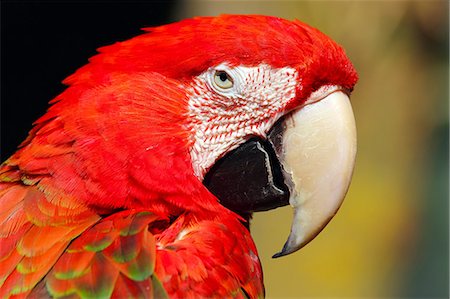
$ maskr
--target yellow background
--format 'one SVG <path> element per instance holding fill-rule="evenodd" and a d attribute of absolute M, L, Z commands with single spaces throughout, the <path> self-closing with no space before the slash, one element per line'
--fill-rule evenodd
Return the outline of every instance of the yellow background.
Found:
<path fill-rule="evenodd" d="M 448 73 L 448 1 L 184 1 L 174 14 L 174 19 L 203 15 L 216 15 L 222 13 L 259 14 L 274 15 L 289 19 L 300 19 L 319 29 L 343 45 L 359 73 L 360 80 L 351 96 L 358 129 L 358 156 L 352 184 L 346 199 L 338 214 L 314 241 L 295 254 L 277 259 L 271 259 L 272 254 L 280 250 L 288 235 L 292 215 L 289 207 L 255 215 L 252 230 L 263 264 L 267 298 L 307 298 L 448 298 Z"/>

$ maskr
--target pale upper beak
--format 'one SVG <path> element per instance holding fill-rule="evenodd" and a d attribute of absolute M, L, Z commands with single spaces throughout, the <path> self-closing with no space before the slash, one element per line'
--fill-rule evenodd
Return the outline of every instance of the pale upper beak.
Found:
<path fill-rule="evenodd" d="M 348 190 L 354 166 L 356 153 L 356 130 L 354 117 L 348 95 L 339 89 L 331 90 L 325 89 L 321 99 L 317 92 L 314 99 L 310 103 L 286 116 L 283 124 L 284 130 L 282 137 L 280 150 L 277 154 L 287 176 L 290 176 L 290 197 L 289 202 L 294 210 L 293 221 L 288 239 L 281 251 L 273 256 L 278 257 L 286 255 L 296 251 L 312 240 L 327 224 L 337 212 Z"/>

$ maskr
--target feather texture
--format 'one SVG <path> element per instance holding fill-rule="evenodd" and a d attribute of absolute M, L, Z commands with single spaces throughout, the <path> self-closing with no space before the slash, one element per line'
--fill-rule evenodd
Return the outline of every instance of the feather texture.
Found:
<path fill-rule="evenodd" d="M 274 68 L 291 67 L 302 82 L 296 85 L 294 99 L 283 109 L 287 111 L 301 104 L 310 93 L 321 85 L 334 84 L 351 90 L 357 79 L 356 73 L 341 48 L 317 30 L 298 21 L 290 22 L 272 16 L 226 16 L 196 18 L 160 27 L 145 29 L 145 33 L 132 39 L 99 49 L 100 53 L 63 82 L 69 87 L 53 100 L 47 113 L 39 119 L 16 153 L 0 166 L 0 298 L 48 297 L 81 298 L 159 298 L 168 296 L 178 298 L 216 297 L 255 298 L 264 296 L 261 267 L 255 246 L 243 219 L 221 205 L 194 173 L 190 152 L 194 139 L 193 118 L 189 109 L 189 90 L 195 89 L 194 80 L 203 72 L 222 63 L 232 66 L 242 65 L 250 67 L 265 64 Z"/>
<path fill-rule="evenodd" d="M 126 210 L 102 219 L 92 213 L 70 225 L 54 225 L 48 220 L 44 226 L 41 220 L 34 223 L 32 218 L 18 230 L 5 234 L 2 239 L 1 274 L 1 296 L 20 295 L 63 297 L 100 298 L 106 297 L 121 298 L 160 298 L 170 295 L 176 297 L 220 297 L 229 296 L 239 298 L 246 294 L 256 297 L 263 294 L 261 278 L 262 274 L 256 254 L 256 249 L 244 226 L 235 219 L 230 219 L 229 225 L 219 224 L 212 220 L 198 222 L 188 216 L 179 217 L 173 224 L 167 219 L 145 210 Z M 33 193 L 34 187 L 24 187 L 27 193 Z M 5 240 L 14 243 L 7 247 Z M 247 236 L 241 243 L 241 236 Z M 10 189 L 18 188 L 14 184 Z"/>

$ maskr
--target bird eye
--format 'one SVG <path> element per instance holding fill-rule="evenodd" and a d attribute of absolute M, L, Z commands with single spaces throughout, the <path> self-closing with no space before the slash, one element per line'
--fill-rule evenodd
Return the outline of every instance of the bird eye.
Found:
<path fill-rule="evenodd" d="M 219 88 L 224 89 L 228 89 L 233 87 L 234 83 L 232 78 L 227 72 L 223 71 L 216 71 L 214 75 L 214 82 Z"/>

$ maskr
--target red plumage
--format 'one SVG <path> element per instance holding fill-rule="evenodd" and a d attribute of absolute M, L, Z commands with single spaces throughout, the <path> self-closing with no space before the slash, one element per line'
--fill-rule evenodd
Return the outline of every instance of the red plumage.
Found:
<path fill-rule="evenodd" d="M 291 22 L 277 18 L 258 16 L 223 16 L 214 18 L 196 18 L 164 26 L 146 29 L 146 33 L 126 41 L 98 49 L 101 53 L 90 59 L 89 63 L 63 82 L 70 86 L 52 101 L 49 111 L 36 122 L 27 139 L 16 153 L 2 164 L 0 171 L 0 297 L 50 294 L 54 296 L 61 295 L 132 297 L 151 297 L 166 293 L 175 297 L 247 297 L 258 297 L 264 294 L 261 269 L 255 246 L 241 218 L 221 205 L 194 174 L 189 152 L 193 142 L 186 90 L 193 78 L 212 66 L 225 62 L 231 65 L 255 66 L 264 63 L 276 68 L 289 66 L 298 70 L 302 82 L 295 99 L 286 109 L 297 107 L 318 85 L 335 84 L 351 89 L 356 81 L 356 74 L 341 48 L 320 32 L 298 21 Z"/>

